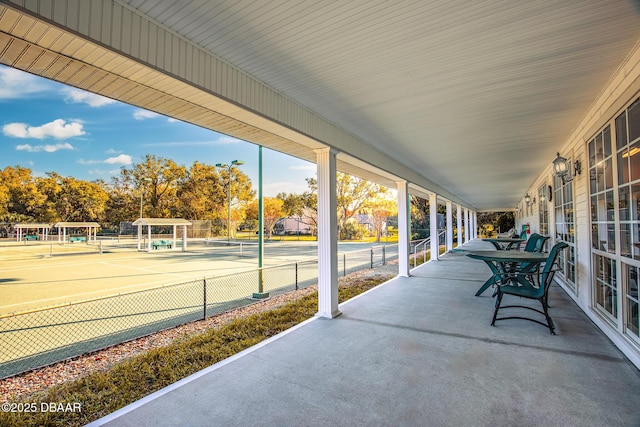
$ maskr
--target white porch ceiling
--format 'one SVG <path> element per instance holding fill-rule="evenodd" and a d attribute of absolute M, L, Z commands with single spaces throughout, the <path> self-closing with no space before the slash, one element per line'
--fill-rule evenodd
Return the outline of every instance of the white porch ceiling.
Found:
<path fill-rule="evenodd" d="M 380 0 L 321 1 L 253 0 L 215 1 L 195 0 L 116 0 L 128 8 L 155 21 L 176 34 L 219 57 L 431 181 L 480 210 L 514 208 L 539 174 L 548 168 L 556 152 L 576 128 L 595 99 L 640 38 L 640 4 L 631 0 L 540 0 L 524 2 L 497 1 L 451 2 L 431 0 L 384 1 Z M 295 150 L 295 140 L 274 147 L 304 157 L 304 151 Z M 225 132 L 219 121 L 199 125 Z M 96 91 L 111 84 L 103 80 Z M 4 63 L 21 67 L 2 57 Z"/>

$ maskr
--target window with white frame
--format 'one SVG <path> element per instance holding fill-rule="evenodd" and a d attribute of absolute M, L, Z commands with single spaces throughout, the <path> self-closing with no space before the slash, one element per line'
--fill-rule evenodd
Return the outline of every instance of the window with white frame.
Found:
<path fill-rule="evenodd" d="M 549 235 L 549 214 L 548 203 L 547 184 L 545 183 L 539 187 L 538 194 L 538 199 L 539 207 L 538 211 L 539 219 L 539 233 L 543 235 Z"/>
<path fill-rule="evenodd" d="M 576 290 L 575 247 L 575 226 L 574 203 L 572 181 L 565 182 L 560 178 L 554 176 L 554 193 L 553 198 L 555 218 L 555 238 L 556 242 L 565 242 L 570 246 L 564 251 L 560 251 L 558 256 L 559 276 L 563 278 L 567 286 L 574 291 Z"/>
<path fill-rule="evenodd" d="M 616 154 L 614 160 L 616 171 L 617 184 L 616 188 L 617 206 L 617 220 L 620 240 L 618 256 L 621 268 L 618 287 L 613 290 L 622 292 L 622 302 L 621 313 L 616 309 L 612 314 L 616 319 L 621 315 L 624 331 L 636 340 L 640 339 L 638 311 L 639 304 L 638 295 L 638 276 L 640 269 L 640 98 L 638 98 L 614 119 Z M 599 308 L 601 304 L 596 298 L 596 303 Z M 614 276 L 614 286 L 616 281 Z"/>
<path fill-rule="evenodd" d="M 617 247 L 615 225 L 614 183 L 611 127 L 609 124 L 588 143 L 590 189 L 591 235 L 591 242 L 594 280 L 593 291 L 595 305 L 613 319 L 617 317 L 618 312 L 617 299 L 617 265 L 615 259 Z"/>

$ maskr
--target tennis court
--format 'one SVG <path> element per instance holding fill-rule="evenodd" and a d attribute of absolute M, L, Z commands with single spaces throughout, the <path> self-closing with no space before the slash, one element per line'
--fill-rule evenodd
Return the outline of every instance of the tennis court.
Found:
<path fill-rule="evenodd" d="M 273 295 L 313 284 L 317 282 L 317 242 L 271 242 L 265 245 L 264 269 L 261 275 L 257 268 L 257 244 L 229 245 L 223 242 L 190 241 L 186 252 L 180 249 L 139 252 L 136 244 L 101 244 L 99 251 L 90 245 L 77 246 L 73 253 L 68 246 L 63 253 L 58 252 L 52 257 L 40 253 L 50 244 L 9 246 L 0 245 L 2 275 L 0 283 L 0 378 L 148 334 L 163 329 L 203 318 L 251 303 L 252 294 L 263 291 Z M 341 244 L 341 269 L 344 273 L 367 268 L 374 259 L 371 244 Z M 378 257 L 385 251 L 378 247 Z"/>
<path fill-rule="evenodd" d="M 207 242 L 203 240 L 189 241 L 187 251 L 159 249 L 150 253 L 137 251 L 136 246 L 130 242 L 103 241 L 101 245 L 102 254 L 98 245 L 60 245 L 54 244 L 54 256 L 49 256 L 52 246 L 48 243 L 25 245 L 21 243 L 11 244 L 4 243 L 0 248 L 0 315 L 20 312 L 62 304 L 183 282 L 253 270 L 257 269 L 257 243 L 227 246 L 225 242 Z M 264 267 L 317 258 L 317 242 L 270 242 L 265 245 Z M 340 252 L 350 252 L 370 248 L 372 244 L 362 243 L 340 244 Z"/>
<path fill-rule="evenodd" d="M 55 251 L 59 253 L 52 257 L 48 256 L 49 244 L 33 245 L 7 245 L 0 247 L 0 315 L 18 312 L 160 286 L 257 269 L 257 246 L 249 244 L 228 246 L 207 244 L 203 241 L 189 242 L 188 251 L 162 249 L 150 252 L 138 252 L 134 246 L 110 243 L 102 244 L 103 253 L 99 253 L 96 245 L 66 245 L 67 253 L 60 253 L 62 245 L 55 245 Z M 314 259 L 316 251 L 315 241 L 290 244 L 266 245 L 264 267 L 295 261 Z"/>

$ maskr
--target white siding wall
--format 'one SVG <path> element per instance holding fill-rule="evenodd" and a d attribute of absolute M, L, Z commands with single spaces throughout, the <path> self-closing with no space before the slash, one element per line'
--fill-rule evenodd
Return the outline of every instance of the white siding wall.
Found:
<path fill-rule="evenodd" d="M 591 227 L 589 201 L 589 181 L 587 143 L 590 139 L 616 116 L 620 113 L 623 108 L 640 94 L 640 46 L 627 59 L 587 113 L 583 121 L 564 144 L 559 146 L 558 150 L 562 156 L 582 161 L 582 174 L 575 177 L 573 182 L 575 217 L 576 245 L 576 293 L 567 288 L 567 292 L 586 313 L 631 360 L 636 366 L 640 367 L 640 348 L 618 330 L 603 320 L 593 307 L 592 299 L 591 246 Z M 542 182 L 550 181 L 553 158 L 549 158 L 549 169 L 541 173 L 528 192 L 533 198 Z M 518 231 L 521 224 L 530 223 L 532 232 L 539 231 L 537 206 L 532 214 L 521 216 L 517 219 Z M 549 203 L 549 220 L 551 237 L 555 234 L 555 222 L 553 204 Z M 521 207 L 525 202 L 521 201 Z"/>

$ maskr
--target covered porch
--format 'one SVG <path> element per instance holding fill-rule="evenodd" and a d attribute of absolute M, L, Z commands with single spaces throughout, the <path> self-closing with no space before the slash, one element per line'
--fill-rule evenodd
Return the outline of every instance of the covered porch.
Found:
<path fill-rule="evenodd" d="M 443 255 L 438 262 L 429 262 L 413 270 L 411 277 L 398 277 L 339 307 L 342 315 L 332 320 L 317 317 L 285 333 L 145 398 L 92 424 L 109 426 L 168 425 L 183 424 L 185 420 L 194 425 L 491 425 L 499 426 L 528 425 L 632 426 L 640 423 L 636 397 L 640 384 L 640 373 L 590 320 L 559 286 L 553 285 L 551 293 L 551 314 L 557 326 L 557 336 L 551 336 L 546 328 L 530 322 L 515 320 L 499 322 L 496 327 L 489 327 L 494 301 L 489 292 L 478 298 L 473 294 L 490 274 L 483 262 L 470 259 L 462 251 Z M 465 244 L 464 248 L 491 249 L 491 244 L 475 240 Z"/>

